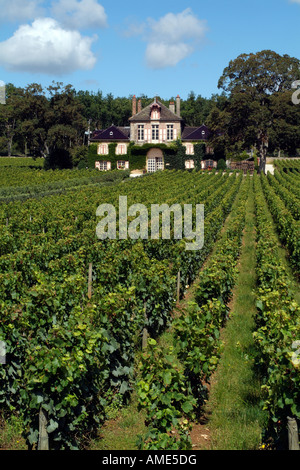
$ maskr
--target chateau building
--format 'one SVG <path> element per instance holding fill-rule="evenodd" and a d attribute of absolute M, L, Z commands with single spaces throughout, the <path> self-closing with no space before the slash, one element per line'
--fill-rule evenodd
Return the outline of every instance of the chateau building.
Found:
<path fill-rule="evenodd" d="M 187 156 L 191 156 L 191 160 L 187 159 L 185 163 L 186 168 L 194 168 L 194 147 L 196 143 L 208 141 L 210 133 L 209 129 L 203 124 L 198 127 L 191 127 L 185 126 L 181 116 L 180 105 L 181 101 L 178 95 L 176 99 L 176 103 L 171 101 L 168 108 L 155 98 L 152 103 L 142 109 L 141 100 L 137 100 L 134 94 L 132 101 L 132 115 L 129 120 L 129 127 L 119 127 L 112 125 L 107 129 L 100 131 L 94 131 L 90 139 L 90 143 L 97 143 L 97 153 L 100 159 L 96 163 L 96 168 L 103 170 L 107 170 L 111 169 L 111 163 L 109 158 L 105 159 L 109 154 L 109 144 L 114 143 L 115 149 L 115 155 L 120 158 L 116 160 L 116 167 L 120 169 L 130 167 L 130 163 L 127 157 L 128 153 L 128 147 L 130 143 L 140 146 L 153 143 L 154 147 L 149 149 L 146 159 L 146 166 L 145 171 L 152 172 L 165 168 L 163 153 L 157 144 L 161 144 L 170 145 L 180 138 L 182 143 L 185 147 Z M 212 153 L 212 149 L 207 146 L 206 153 Z"/>

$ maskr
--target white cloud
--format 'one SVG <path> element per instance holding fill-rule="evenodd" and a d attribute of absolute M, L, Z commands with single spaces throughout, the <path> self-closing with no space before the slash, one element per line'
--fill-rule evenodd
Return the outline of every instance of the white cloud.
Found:
<path fill-rule="evenodd" d="M 202 39 L 207 29 L 205 20 L 200 20 L 195 16 L 193 14 L 190 8 L 189 8 L 178 14 L 168 13 L 157 21 L 150 19 L 149 22 L 152 31 L 151 35 L 153 40 L 159 40 L 170 44 L 174 44 L 191 39 L 196 40 Z"/>
<path fill-rule="evenodd" d="M 37 17 L 43 15 L 44 11 L 43 7 L 41 6 L 44 2 L 44 0 L 26 0 L 28 1 L 20 0 L 0 0 L 1 18 L 1 22 L 6 21 L 23 21 L 33 19 Z"/>
<path fill-rule="evenodd" d="M 67 27 L 76 29 L 99 28 L 103 28 L 107 26 L 107 16 L 104 7 L 95 0 L 59 0 L 52 3 L 52 12 L 55 17 Z"/>
<path fill-rule="evenodd" d="M 169 43 L 157 42 L 152 42 L 148 44 L 146 51 L 146 61 L 148 66 L 153 69 L 160 69 L 168 67 L 173 67 L 177 65 L 180 61 L 184 59 L 188 56 L 193 52 L 193 48 L 189 45 L 184 43 L 177 42 L 173 44 Z"/>
<path fill-rule="evenodd" d="M 0 63 L 9 70 L 36 73 L 41 73 L 55 75 L 61 75 L 72 72 L 79 69 L 86 70 L 93 68 L 96 62 L 96 60 L 90 48 L 95 38 L 84 37 L 77 31 L 71 31 L 62 28 L 57 21 L 51 18 L 39 18 L 30 25 L 21 25 L 12 37 L 0 43 Z"/>
<path fill-rule="evenodd" d="M 146 23 L 137 24 L 135 25 L 131 24 L 126 33 L 127 36 L 135 35 L 142 35 L 143 39 L 147 42 L 146 55 L 146 62 L 148 66 L 153 69 L 158 69 L 175 66 L 181 61 L 193 53 L 196 47 L 200 45 L 204 39 L 208 28 L 205 20 L 200 20 L 195 16 L 190 8 L 189 8 L 177 14 L 169 13 L 157 20 L 149 18 Z"/>

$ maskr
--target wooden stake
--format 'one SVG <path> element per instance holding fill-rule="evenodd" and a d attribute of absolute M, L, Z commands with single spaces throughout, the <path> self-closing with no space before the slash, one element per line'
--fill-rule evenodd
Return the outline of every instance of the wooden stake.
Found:
<path fill-rule="evenodd" d="M 179 302 L 180 298 L 180 270 L 178 271 L 177 280 L 177 302 Z"/>
<path fill-rule="evenodd" d="M 289 446 L 289 450 L 300 450 L 299 443 L 299 438 L 298 427 L 297 422 L 295 418 L 288 417 L 287 419 L 288 423 L 288 436 Z"/>
<path fill-rule="evenodd" d="M 148 331 L 146 326 L 147 322 L 147 304 L 145 301 L 144 306 L 144 315 L 145 325 L 143 329 L 142 349 L 146 349 L 147 347 Z"/>
<path fill-rule="evenodd" d="M 92 293 L 92 265 L 93 267 L 92 263 L 89 263 L 89 270 L 88 287 L 88 298 L 91 299 Z"/>
<path fill-rule="evenodd" d="M 39 433 L 38 450 L 49 450 L 49 441 L 47 429 L 47 418 L 45 410 L 44 411 L 41 407 L 39 414 Z"/>

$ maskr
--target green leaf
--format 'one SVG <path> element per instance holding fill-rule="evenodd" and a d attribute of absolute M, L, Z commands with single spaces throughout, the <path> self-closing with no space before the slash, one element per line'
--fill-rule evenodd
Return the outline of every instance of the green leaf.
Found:
<path fill-rule="evenodd" d="M 58 422 L 57 422 L 52 419 L 50 419 L 50 423 L 47 427 L 47 431 L 49 434 L 56 430 L 59 426 Z"/>
<path fill-rule="evenodd" d="M 187 414 L 193 410 L 193 406 L 191 402 L 187 401 L 184 404 L 183 402 L 182 409 Z"/>
<path fill-rule="evenodd" d="M 172 373 L 169 371 L 168 371 L 164 373 L 163 376 L 164 383 L 165 385 L 169 385 L 171 383 L 172 379 Z"/>
<path fill-rule="evenodd" d="M 123 381 L 120 388 L 120 393 L 123 394 L 129 390 L 130 390 L 130 388 L 128 384 L 128 382 L 124 381 Z"/>

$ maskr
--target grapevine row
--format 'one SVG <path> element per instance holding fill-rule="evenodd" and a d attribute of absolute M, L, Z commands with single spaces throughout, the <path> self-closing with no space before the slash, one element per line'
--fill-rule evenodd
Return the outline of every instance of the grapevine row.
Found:
<path fill-rule="evenodd" d="M 220 353 L 220 329 L 225 324 L 228 313 L 228 305 L 237 276 L 236 264 L 240 251 L 243 230 L 245 223 L 245 208 L 249 189 L 250 177 L 242 185 L 235 204 L 239 206 L 231 214 L 230 226 L 218 241 L 212 256 L 201 273 L 195 302 L 190 304 L 187 312 L 173 322 L 174 345 L 165 354 L 153 339 L 149 339 L 149 349 L 143 356 L 140 367 L 141 377 L 137 385 L 140 408 L 146 410 L 148 427 L 147 434 L 140 439 L 140 449 L 189 449 L 191 445 L 189 437 L 190 421 L 201 412 L 201 408 L 205 394 L 205 383 L 209 381 L 210 377 L 218 362 Z M 175 427 L 177 434 L 171 434 Z"/>
<path fill-rule="evenodd" d="M 298 276 L 300 273 L 300 223 L 294 219 L 292 215 L 285 205 L 281 198 L 277 195 L 275 190 L 271 187 L 266 176 L 263 175 L 261 179 L 262 188 L 266 199 L 281 241 L 286 247 L 289 253 L 291 264 Z"/>
<path fill-rule="evenodd" d="M 299 405 L 300 400 L 299 363 L 296 356 L 296 350 L 292 347 L 300 338 L 300 307 L 291 294 L 288 276 L 278 254 L 278 242 L 272 224 L 268 218 L 268 209 L 262 189 L 264 178 L 255 175 L 254 179 L 255 185 L 255 206 L 257 222 L 257 276 L 258 280 L 256 330 L 254 334 L 254 338 L 260 354 L 257 361 L 262 371 L 264 382 L 262 387 L 264 404 L 264 409 L 268 411 L 270 419 L 270 429 L 279 437 L 281 432 L 286 430 L 287 416 L 300 418 Z"/>
<path fill-rule="evenodd" d="M 145 249 L 146 243 L 141 241 L 121 240 L 87 243 L 93 232 L 89 227 L 83 235 L 83 244 L 63 256 L 59 250 L 68 242 L 68 236 L 62 240 L 57 252 L 57 241 L 47 232 L 41 236 L 41 245 L 36 248 L 35 237 L 27 236 L 33 245 L 27 256 L 23 249 L 1 257 L 0 261 L 3 265 L 1 306 L 3 317 L 0 333 L 7 346 L 9 367 L 1 370 L 1 389 L 0 400 L 10 408 L 18 406 L 23 415 L 29 446 L 35 445 L 38 437 L 38 412 L 41 407 L 47 412 L 49 421 L 48 431 L 53 447 L 72 448 L 78 446 L 77 436 L 82 436 L 85 430 L 95 428 L 104 417 L 111 389 L 119 390 L 124 396 L 129 393 L 136 349 L 141 342 L 141 332 L 145 325 L 144 308 L 146 303 L 147 315 L 147 326 L 150 332 L 160 333 L 168 322 L 175 298 L 176 271 L 182 268 L 184 285 L 187 274 L 190 278 L 203 262 L 202 253 L 187 254 L 180 243 L 166 243 L 166 252 L 155 258 L 149 257 Z M 211 246 L 238 191 L 242 180 L 234 176 L 220 181 L 220 187 L 206 196 L 210 209 L 208 215 L 212 224 L 206 224 L 207 246 Z M 92 262 L 94 268 L 93 299 L 87 298 L 87 262 Z M 185 202 L 200 202 L 197 197 L 197 177 L 191 174 L 190 181 L 195 181 L 195 187 Z M 132 187 L 132 200 L 138 198 L 143 190 L 143 182 L 136 182 Z M 104 190 L 109 200 L 114 201 L 120 189 L 117 185 L 113 196 Z M 9 223 L 18 225 L 19 220 L 15 216 Z M 83 198 L 90 192 L 84 191 L 76 196 Z M 145 183 L 151 185 L 151 179 L 144 179 Z M 168 202 L 173 200 L 171 189 Z M 174 265 L 170 272 L 170 260 Z"/>

